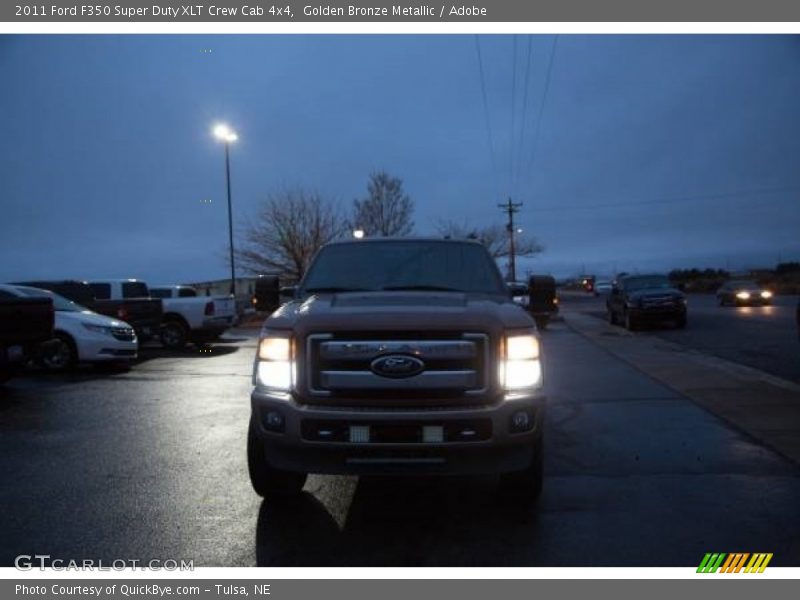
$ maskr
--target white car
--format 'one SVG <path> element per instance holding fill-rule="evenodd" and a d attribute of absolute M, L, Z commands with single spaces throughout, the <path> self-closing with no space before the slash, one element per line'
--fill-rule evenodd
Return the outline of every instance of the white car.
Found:
<path fill-rule="evenodd" d="M 138 358 L 138 341 L 134 330 L 128 323 L 98 314 L 55 293 L 33 287 L 2 285 L 0 288 L 21 297 L 51 297 L 55 311 L 54 342 L 42 359 L 42 365 L 51 370 L 62 370 L 82 362 L 98 363 L 112 361 L 128 361 Z"/>

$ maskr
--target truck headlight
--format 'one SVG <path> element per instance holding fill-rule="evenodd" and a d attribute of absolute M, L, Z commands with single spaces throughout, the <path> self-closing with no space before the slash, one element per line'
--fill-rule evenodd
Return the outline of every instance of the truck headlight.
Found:
<path fill-rule="evenodd" d="M 773 294 L 768 290 L 763 290 L 760 295 L 762 299 L 767 299 L 771 298 Z"/>
<path fill-rule="evenodd" d="M 741 291 L 736 294 L 737 299 L 746 300 L 750 298 L 750 293 L 745 291 Z"/>
<path fill-rule="evenodd" d="M 292 389 L 295 383 L 295 369 L 293 357 L 293 345 L 290 337 L 268 334 L 259 340 L 256 370 L 256 377 L 259 384 L 267 388 L 286 392 Z"/>
<path fill-rule="evenodd" d="M 500 385 L 507 390 L 512 391 L 539 387 L 542 382 L 542 372 L 540 358 L 540 350 L 537 338 L 532 334 L 512 334 L 506 336 L 503 346 L 498 375 Z"/>

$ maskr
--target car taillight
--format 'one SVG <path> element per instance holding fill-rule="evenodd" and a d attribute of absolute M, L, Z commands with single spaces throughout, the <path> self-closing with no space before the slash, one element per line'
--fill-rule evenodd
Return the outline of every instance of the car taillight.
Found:
<path fill-rule="evenodd" d="M 128 316 L 128 312 L 126 308 L 122 307 L 119 307 L 117 311 L 117 315 L 120 320 L 127 320 Z"/>
<path fill-rule="evenodd" d="M 213 301 L 210 301 L 206 303 L 204 313 L 207 317 L 208 316 L 214 315 L 215 311 L 215 306 Z"/>

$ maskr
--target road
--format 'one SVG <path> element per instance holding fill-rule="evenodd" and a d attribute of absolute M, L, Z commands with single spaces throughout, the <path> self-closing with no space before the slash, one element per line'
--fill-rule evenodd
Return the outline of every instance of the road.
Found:
<path fill-rule="evenodd" d="M 688 324 L 685 330 L 656 327 L 649 328 L 648 332 L 697 350 L 758 369 L 800 384 L 800 344 L 796 320 L 797 298 L 784 296 L 776 298 L 773 306 L 761 307 L 719 307 L 714 296 L 695 294 L 688 297 Z M 586 295 L 569 295 L 569 302 L 588 314 L 605 319 L 605 298 Z"/>
<path fill-rule="evenodd" d="M 10 566 L 18 554 L 50 554 L 53 558 L 134 559 L 193 559 L 196 566 L 583 566 L 694 566 L 709 551 L 774 552 L 773 565 L 800 566 L 800 468 L 614 356 L 559 321 L 543 335 L 548 406 L 545 435 L 545 490 L 538 506 L 518 511 L 497 502 L 492 477 L 395 479 L 311 476 L 300 499 L 290 503 L 263 502 L 250 490 L 245 459 L 245 439 L 249 411 L 250 369 L 256 343 L 252 331 L 243 331 L 209 352 L 174 354 L 154 350 L 128 372 L 114 373 L 85 369 L 72 375 L 27 377 L 11 381 L 0 395 L 0 565 Z"/>

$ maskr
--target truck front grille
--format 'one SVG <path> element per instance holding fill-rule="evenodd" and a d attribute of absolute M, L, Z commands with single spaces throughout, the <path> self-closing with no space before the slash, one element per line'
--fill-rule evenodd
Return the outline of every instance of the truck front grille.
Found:
<path fill-rule="evenodd" d="M 305 365 L 307 387 L 314 403 L 327 404 L 346 398 L 351 406 L 370 405 L 388 407 L 432 406 L 432 401 L 440 401 L 447 405 L 485 402 L 485 396 L 491 384 L 489 377 L 490 347 L 488 335 L 480 333 L 466 333 L 450 336 L 438 336 L 427 338 L 418 335 L 410 340 L 407 334 L 384 334 L 378 337 L 355 334 L 348 335 L 316 334 L 307 337 Z M 398 359 L 401 364 L 409 357 L 415 368 L 411 373 L 396 373 L 379 369 L 380 358 Z"/>

